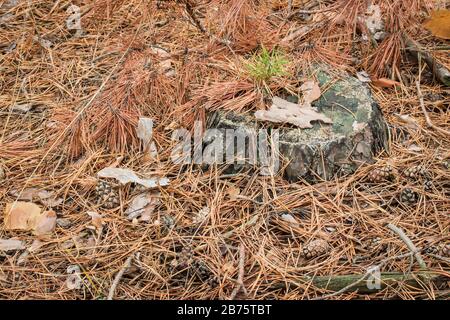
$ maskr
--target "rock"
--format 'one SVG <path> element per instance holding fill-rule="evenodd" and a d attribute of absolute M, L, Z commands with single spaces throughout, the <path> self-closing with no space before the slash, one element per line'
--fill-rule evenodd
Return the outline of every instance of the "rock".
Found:
<path fill-rule="evenodd" d="M 337 175 L 353 173 L 357 167 L 365 163 L 373 163 L 373 157 L 379 152 L 388 148 L 388 127 L 377 104 L 372 97 L 368 85 L 347 74 L 343 74 L 338 77 L 334 77 L 326 66 L 321 66 L 317 71 L 316 76 L 322 91 L 320 99 L 313 103 L 314 107 L 332 120 L 333 124 L 325 124 L 321 122 L 313 122 L 313 128 L 307 129 L 302 129 L 289 125 L 278 126 L 271 123 L 257 121 L 252 114 L 237 114 L 233 112 L 220 111 L 208 114 L 207 129 L 214 128 L 221 130 L 232 129 L 250 132 L 261 128 L 278 129 L 279 135 L 279 151 L 281 158 L 288 162 L 285 167 L 282 162 L 279 167 L 284 169 L 284 176 L 291 181 L 305 180 L 312 183 L 332 179 Z M 232 171 L 238 170 L 246 166 L 233 164 Z M 246 157 L 250 153 L 246 150 Z"/>

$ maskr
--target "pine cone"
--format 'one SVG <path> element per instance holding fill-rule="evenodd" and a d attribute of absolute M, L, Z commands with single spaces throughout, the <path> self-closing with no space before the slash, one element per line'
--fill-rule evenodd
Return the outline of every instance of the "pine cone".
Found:
<path fill-rule="evenodd" d="M 379 237 L 374 237 L 376 238 L 371 238 L 366 242 L 365 247 L 366 250 L 372 253 L 375 253 L 380 251 L 384 251 L 386 248 L 386 244 L 384 244 L 382 243 L 382 239 Z"/>
<path fill-rule="evenodd" d="M 206 264 L 202 261 L 198 259 L 195 259 L 193 264 L 192 267 L 194 272 L 200 280 L 205 281 L 209 280 L 210 276 L 211 278 L 212 273 Z"/>
<path fill-rule="evenodd" d="M 446 159 L 442 161 L 442 166 L 447 170 L 449 170 L 450 168 L 450 159 Z"/>
<path fill-rule="evenodd" d="M 387 180 L 392 180 L 395 176 L 394 170 L 391 165 L 387 165 L 380 168 L 377 168 L 371 171 L 368 176 L 369 181 L 375 183 L 381 182 Z"/>
<path fill-rule="evenodd" d="M 317 257 L 325 254 L 329 252 L 331 248 L 327 241 L 321 239 L 317 239 L 312 241 L 303 247 L 303 255 L 308 259 Z"/>
<path fill-rule="evenodd" d="M 183 246 L 183 247 L 177 258 L 177 263 L 176 267 L 178 270 L 182 270 L 190 267 L 193 261 L 193 250 L 191 246 Z"/>
<path fill-rule="evenodd" d="M 112 209 L 116 207 L 120 204 L 119 196 L 117 192 L 112 186 L 111 184 L 106 181 L 101 181 L 98 182 L 98 183 L 95 190 L 97 199 L 97 203 L 101 205 L 103 207 L 108 209 Z"/>
<path fill-rule="evenodd" d="M 423 250 L 424 253 L 439 255 L 443 256 L 444 257 L 450 257 L 450 244 L 438 243 L 439 244 L 426 246 Z"/>
<path fill-rule="evenodd" d="M 428 172 L 427 171 L 423 165 L 416 165 L 418 166 L 413 166 L 408 168 L 404 170 L 403 174 L 407 177 L 414 179 L 416 179 L 420 177 L 420 176 L 424 177 L 428 176 Z"/>
<path fill-rule="evenodd" d="M 400 195 L 400 199 L 402 203 L 403 202 L 407 204 L 413 204 L 417 202 L 418 194 L 409 188 L 404 188 L 406 189 L 403 189 Z"/>
<path fill-rule="evenodd" d="M 434 186 L 432 181 L 430 180 L 426 180 L 424 183 L 424 190 L 429 192 L 432 191 Z"/>

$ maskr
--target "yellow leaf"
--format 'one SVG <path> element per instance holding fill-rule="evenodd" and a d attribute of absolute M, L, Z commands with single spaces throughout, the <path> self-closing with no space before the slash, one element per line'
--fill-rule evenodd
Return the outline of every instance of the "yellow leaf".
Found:
<path fill-rule="evenodd" d="M 450 10 L 437 10 L 432 12 L 430 18 L 424 23 L 424 27 L 427 29 L 436 37 L 444 39 L 450 39 Z"/>
<path fill-rule="evenodd" d="M 5 211 L 5 216 L 4 225 L 6 230 L 30 230 L 34 228 L 35 224 L 41 213 L 41 208 L 37 205 L 33 203 L 29 202 L 15 202 L 7 204 Z"/>

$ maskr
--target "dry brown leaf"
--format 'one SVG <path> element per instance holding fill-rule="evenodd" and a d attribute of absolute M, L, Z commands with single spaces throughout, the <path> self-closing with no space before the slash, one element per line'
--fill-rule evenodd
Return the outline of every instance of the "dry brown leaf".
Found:
<path fill-rule="evenodd" d="M 400 82 L 399 82 L 385 78 L 378 78 L 380 79 L 372 80 L 372 84 L 377 87 L 384 88 L 388 88 L 401 85 Z"/>
<path fill-rule="evenodd" d="M 41 190 L 37 188 L 26 188 L 22 190 L 12 190 L 8 193 L 18 199 L 16 200 L 39 201 L 44 205 L 48 207 L 54 207 L 58 206 L 63 203 L 63 198 L 57 198 L 54 194 L 54 192 L 45 190 Z"/>
<path fill-rule="evenodd" d="M 41 208 L 37 205 L 33 203 L 29 202 L 15 202 L 7 204 L 5 210 L 5 214 L 4 225 L 6 230 L 22 230 L 27 231 L 32 229 L 35 227 L 37 219 L 41 216 Z"/>
<path fill-rule="evenodd" d="M 430 18 L 424 23 L 424 27 L 432 33 L 436 37 L 443 39 L 450 39 L 450 10 L 441 9 L 443 10 L 437 10 L 432 12 Z"/>
<path fill-rule="evenodd" d="M 278 97 L 273 97 L 273 103 L 269 110 L 266 111 L 260 110 L 254 113 L 257 119 L 279 123 L 290 123 L 302 128 L 313 128 L 311 121 L 322 121 L 325 123 L 331 124 L 332 120 L 323 114 L 318 112 L 307 103 L 303 105 L 292 103 Z M 308 98 L 315 97 L 312 94 Z"/>
<path fill-rule="evenodd" d="M 299 224 L 295 218 L 290 214 L 286 213 L 287 214 L 283 214 L 280 216 L 282 220 L 283 220 L 291 224 L 292 225 L 297 225 Z"/>
<path fill-rule="evenodd" d="M 236 198 L 240 193 L 240 189 L 238 187 L 232 186 L 227 189 L 228 196 L 229 195 L 231 200 L 235 200 Z"/>
<path fill-rule="evenodd" d="M 133 198 L 130 205 L 127 209 L 125 213 L 130 221 L 134 219 L 134 218 L 141 217 L 141 221 L 147 221 L 151 220 L 151 217 L 154 210 L 159 203 L 159 198 L 160 193 L 157 191 L 155 192 L 150 192 L 138 195 Z"/>
<path fill-rule="evenodd" d="M 56 217 L 57 219 L 56 213 L 52 210 L 48 210 L 50 211 L 46 211 L 41 215 L 39 216 L 33 229 L 34 229 L 34 234 L 40 236 L 49 234 L 53 232 L 56 226 Z"/>
<path fill-rule="evenodd" d="M 123 168 L 118 168 L 108 167 L 98 171 L 97 175 L 102 178 L 112 178 L 118 180 L 122 184 L 132 183 L 136 183 L 142 185 L 147 188 L 155 188 L 159 186 L 166 186 L 170 183 L 168 178 L 156 178 L 143 179 L 137 176 L 135 172 L 129 169 Z"/>
<path fill-rule="evenodd" d="M 222 267 L 222 272 L 229 275 L 234 273 L 236 269 L 233 263 L 234 262 L 226 262 Z"/>
<path fill-rule="evenodd" d="M 25 249 L 25 246 L 24 242 L 16 239 L 0 239 L 0 251 L 5 251 L 20 250 Z"/>
<path fill-rule="evenodd" d="M 320 98 L 321 94 L 321 91 L 319 85 L 314 81 L 311 80 L 304 82 L 300 88 L 303 94 L 303 100 L 305 103 L 309 103 L 309 104 L 316 100 Z"/>
<path fill-rule="evenodd" d="M 102 228 L 104 224 L 104 221 L 102 216 L 96 212 L 92 211 L 88 211 L 87 213 L 92 219 L 91 224 L 98 230 Z"/>

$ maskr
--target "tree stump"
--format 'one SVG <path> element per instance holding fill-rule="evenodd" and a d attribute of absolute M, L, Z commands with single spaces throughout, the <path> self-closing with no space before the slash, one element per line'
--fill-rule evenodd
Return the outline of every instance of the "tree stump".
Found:
<path fill-rule="evenodd" d="M 311 183 L 332 179 L 336 176 L 351 174 L 361 165 L 365 163 L 373 163 L 374 156 L 381 151 L 388 149 L 388 127 L 377 104 L 372 97 L 368 85 L 345 73 L 337 77 L 333 76 L 328 67 L 321 67 L 317 70 L 316 77 L 322 92 L 321 97 L 312 104 L 320 112 L 332 119 L 333 124 L 325 124 L 321 122 L 313 122 L 313 128 L 303 129 L 288 125 L 279 125 L 267 122 L 258 122 L 252 114 L 237 114 L 233 112 L 220 111 L 208 114 L 207 127 L 221 130 L 230 129 L 248 131 L 257 130 L 261 128 L 278 129 L 279 135 L 278 150 L 283 162 L 279 167 L 284 168 L 283 176 L 290 181 L 306 180 Z M 235 166 L 234 170 L 241 169 L 242 165 Z"/>

